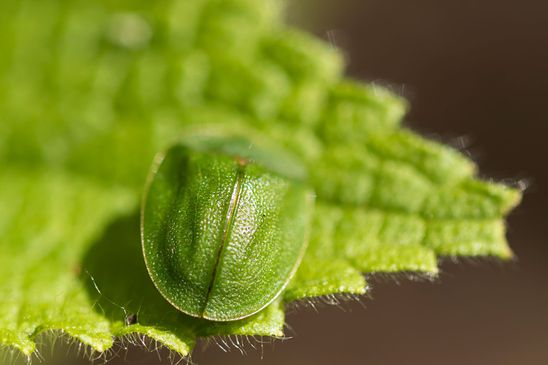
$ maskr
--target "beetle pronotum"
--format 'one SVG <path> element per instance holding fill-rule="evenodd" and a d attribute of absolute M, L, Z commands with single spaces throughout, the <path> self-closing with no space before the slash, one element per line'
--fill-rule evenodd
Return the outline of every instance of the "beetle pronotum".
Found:
<path fill-rule="evenodd" d="M 150 277 L 161 294 L 176 308 L 189 315 L 217 321 L 237 320 L 258 312 L 278 297 L 295 272 L 306 249 L 308 220 L 311 214 L 313 200 L 312 195 L 304 185 L 269 169 L 248 155 L 227 154 L 214 149 L 199 149 L 179 144 L 169 150 L 155 163 L 143 202 L 141 226 L 143 254 Z"/>

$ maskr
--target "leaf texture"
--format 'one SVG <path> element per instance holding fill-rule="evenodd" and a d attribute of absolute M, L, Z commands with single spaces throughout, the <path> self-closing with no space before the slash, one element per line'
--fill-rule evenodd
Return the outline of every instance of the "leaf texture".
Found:
<path fill-rule="evenodd" d="M 0 163 L 4 166 L 0 179 L 0 344 L 18 349 L 29 357 L 36 349 L 36 338 L 44 331 L 59 330 L 103 353 L 118 336 L 145 335 L 183 355 L 189 354 L 197 338 L 222 335 L 283 336 L 285 302 L 333 294 L 364 294 L 367 288 L 363 273 L 410 271 L 436 275 L 438 256 L 492 256 L 507 259 L 513 256 L 505 240 L 504 216 L 520 201 L 519 191 L 475 178 L 475 165 L 454 150 L 415 135 L 399 125 L 407 109 L 407 102 L 384 88 L 345 79 L 342 54 L 316 38 L 283 25 L 283 10 L 278 1 L 232 0 L 107 1 L 21 0 L 0 3 Z M 140 249 L 138 207 L 147 172 L 155 154 L 180 138 L 205 133 L 243 135 L 258 143 L 281 145 L 308 166 L 309 182 L 318 196 L 309 248 L 296 275 L 280 300 L 249 319 L 222 324 L 190 318 L 171 307 L 156 291 L 145 270 Z M 137 314 L 137 324 L 125 324 L 129 314 Z"/>

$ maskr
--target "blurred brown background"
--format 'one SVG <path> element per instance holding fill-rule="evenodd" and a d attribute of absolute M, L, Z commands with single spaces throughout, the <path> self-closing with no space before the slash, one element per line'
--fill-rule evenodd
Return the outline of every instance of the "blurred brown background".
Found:
<path fill-rule="evenodd" d="M 412 108 L 406 125 L 428 136 L 463 149 L 479 164 L 482 175 L 515 184 L 521 178 L 530 182 L 523 203 L 509 218 L 509 241 L 519 260 L 508 264 L 486 261 L 442 262 L 442 274 L 436 283 L 415 282 L 399 277 L 399 284 L 389 278 L 369 278 L 373 285 L 372 298 L 363 298 L 361 303 L 345 303 L 340 308 L 324 306 L 317 313 L 310 308 L 301 308 L 288 316 L 290 340 L 264 345 L 264 351 L 247 346 L 247 355 L 243 357 L 235 347 L 228 355 L 215 345 L 195 350 L 192 360 L 200 365 L 217 364 L 364 364 L 368 365 L 433 364 L 457 365 L 548 364 L 548 174 L 545 166 L 548 159 L 548 2 L 544 0 L 466 0 L 462 1 L 408 0 L 385 0 L 301 1 L 293 0 L 291 21 L 333 42 L 348 54 L 350 76 L 389 85 L 410 100 Z M 172 364 L 163 351 L 159 362 L 156 354 L 135 349 L 110 364 Z M 67 363 L 74 364 L 76 360 L 67 358 Z"/>

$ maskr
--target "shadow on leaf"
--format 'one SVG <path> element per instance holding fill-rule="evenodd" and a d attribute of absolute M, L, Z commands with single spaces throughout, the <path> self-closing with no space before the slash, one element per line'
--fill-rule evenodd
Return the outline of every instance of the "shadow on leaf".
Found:
<path fill-rule="evenodd" d="M 202 320 L 189 317 L 173 308 L 157 291 L 148 275 L 141 252 L 139 225 L 139 218 L 136 214 L 116 220 L 108 227 L 101 238 L 92 245 L 86 254 L 82 264 L 81 279 L 84 283 L 95 310 L 104 316 L 110 321 L 114 334 L 124 334 L 134 332 L 143 333 L 143 326 L 151 327 L 157 330 L 170 332 L 187 342 L 193 343 L 197 328 Z"/>

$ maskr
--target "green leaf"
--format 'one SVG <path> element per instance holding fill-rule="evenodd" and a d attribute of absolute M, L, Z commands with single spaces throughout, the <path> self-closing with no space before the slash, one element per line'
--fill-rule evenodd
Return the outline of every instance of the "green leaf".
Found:
<path fill-rule="evenodd" d="M 123 190 L 105 187 L 71 175 L 52 171 L 33 172 L 5 169 L 0 177 L 0 229 L 1 240 L 0 276 L 2 280 L 0 288 L 0 343 L 14 346 L 27 355 L 35 350 L 34 339 L 38 333 L 56 328 L 101 351 L 108 349 L 112 344 L 112 337 L 109 331 L 109 322 L 96 312 L 81 283 L 78 279 L 82 256 L 96 237 L 100 235 L 104 226 L 119 215 L 135 210 L 135 197 Z"/>
<path fill-rule="evenodd" d="M 35 350 L 35 339 L 43 331 L 60 330 L 101 352 L 112 347 L 114 338 L 135 333 L 144 334 L 185 356 L 193 346 L 197 335 L 220 334 L 255 334 L 269 336 L 280 336 L 284 318 L 279 302 L 273 304 L 268 309 L 249 319 L 222 325 L 210 326 L 208 321 L 191 319 L 176 310 L 160 296 L 149 279 L 141 257 L 138 218 L 134 215 L 136 203 L 135 195 L 123 190 L 97 185 L 67 174 L 50 172 L 34 173 L 23 171 L 7 171 L 0 177 L 0 188 L 2 252 L 0 266 L 2 281 L 0 288 L 0 344 L 14 346 L 28 356 Z M 124 326 L 126 315 L 137 313 L 139 324 Z"/>
<path fill-rule="evenodd" d="M 383 88 L 344 79 L 342 53 L 311 36 L 282 25 L 279 1 L 230 0 L 104 1 L 17 0 L 0 2 L 0 163 L 3 167 L 0 177 L 0 344 L 33 354 L 40 333 L 58 329 L 100 352 L 108 350 L 119 336 L 145 335 L 186 356 L 200 337 L 227 335 L 283 336 L 285 303 L 325 295 L 359 295 L 368 291 L 363 273 L 412 271 L 436 276 L 438 256 L 491 256 L 506 259 L 513 257 L 505 239 L 504 216 L 520 201 L 519 191 L 475 178 L 476 166 L 458 152 L 420 137 L 400 126 L 407 107 L 406 101 Z M 281 297 L 262 311 L 241 321 L 219 323 L 185 316 L 163 299 L 149 278 L 141 255 L 138 210 L 147 173 L 155 154 L 178 141 L 209 135 L 245 137 L 259 146 L 278 146 L 296 156 L 309 172 L 307 182 L 317 195 L 309 246 L 298 271 Z M 127 315 L 137 314 L 136 324 L 126 323 Z"/>

